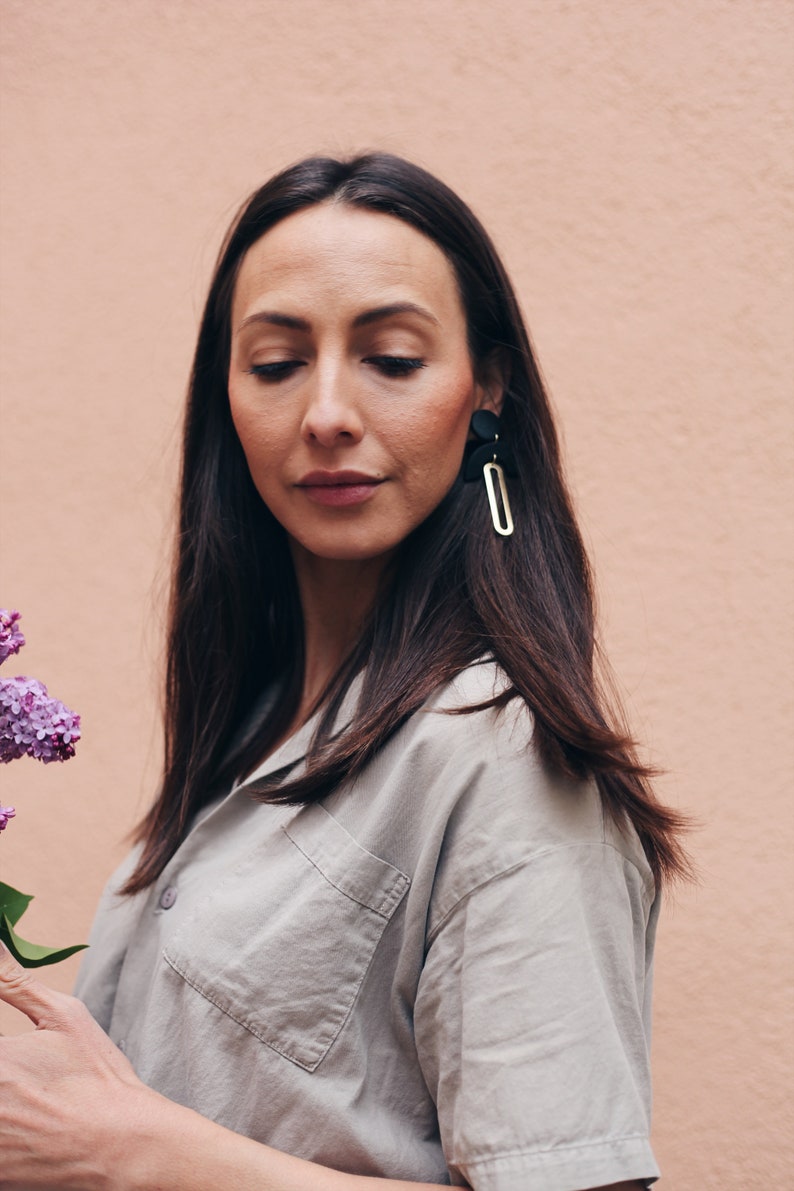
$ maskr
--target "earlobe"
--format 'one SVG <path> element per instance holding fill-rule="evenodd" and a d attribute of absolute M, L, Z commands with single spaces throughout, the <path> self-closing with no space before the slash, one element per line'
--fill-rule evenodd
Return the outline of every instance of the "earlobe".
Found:
<path fill-rule="evenodd" d="M 474 407 L 475 411 L 484 410 L 494 413 L 497 417 L 501 415 L 503 400 L 503 389 L 500 387 L 496 389 L 492 386 L 485 388 L 478 385 L 475 397 L 475 403 Z"/>

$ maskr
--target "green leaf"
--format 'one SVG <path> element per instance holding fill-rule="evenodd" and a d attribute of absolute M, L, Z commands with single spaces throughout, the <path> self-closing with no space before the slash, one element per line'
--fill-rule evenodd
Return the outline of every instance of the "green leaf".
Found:
<path fill-rule="evenodd" d="M 12 926 L 16 924 L 32 900 L 32 895 L 26 895 L 0 881 L 0 915 L 5 914 Z"/>
<path fill-rule="evenodd" d="M 28 942 L 19 937 L 15 932 L 7 914 L 4 913 L 0 919 L 0 938 L 18 962 L 26 968 L 33 968 L 52 964 L 62 961 L 78 951 L 84 949 L 87 945 L 83 944 L 70 946 L 65 948 L 50 948 Z"/>

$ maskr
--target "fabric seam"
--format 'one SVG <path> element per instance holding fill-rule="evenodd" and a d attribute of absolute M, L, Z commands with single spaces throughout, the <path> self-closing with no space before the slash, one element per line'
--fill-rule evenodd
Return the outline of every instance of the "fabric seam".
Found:
<path fill-rule="evenodd" d="M 469 1167 L 496 1163 L 507 1159 L 540 1156 L 551 1154 L 569 1155 L 578 1150 L 585 1150 L 597 1147 L 611 1147 L 625 1143 L 638 1141 L 645 1144 L 649 1144 L 649 1138 L 642 1132 L 608 1139 L 587 1141 L 564 1146 L 549 1147 L 544 1149 L 525 1149 L 508 1151 L 482 1158 L 477 1158 L 465 1161 L 465 1165 Z M 462 1160 L 452 1156 L 450 1161 L 459 1166 L 463 1164 Z"/>
<path fill-rule="evenodd" d="M 641 880 L 643 888 L 649 896 L 649 907 L 653 901 L 653 887 L 649 888 L 646 880 L 638 865 L 613 844 L 606 840 L 557 845 L 544 849 L 520 860 L 493 874 L 463 894 L 443 916 L 439 922 L 427 936 L 427 946 L 432 943 L 442 928 L 459 907 L 472 896 L 495 881 L 521 868 L 530 866 L 534 861 L 562 852 L 576 849 L 595 848 L 608 848 L 619 856 L 623 862 L 629 864 L 637 873 Z"/>
<path fill-rule="evenodd" d="M 379 906 L 375 906 L 358 898 L 348 890 L 343 888 L 327 874 L 287 830 L 286 826 L 282 824 L 282 829 L 292 844 L 316 870 L 326 882 L 351 901 L 389 921 L 410 884 L 410 878 L 399 869 L 378 857 L 373 857 L 389 867 L 395 875 L 392 881 L 392 886 L 388 893 L 381 901 Z"/>

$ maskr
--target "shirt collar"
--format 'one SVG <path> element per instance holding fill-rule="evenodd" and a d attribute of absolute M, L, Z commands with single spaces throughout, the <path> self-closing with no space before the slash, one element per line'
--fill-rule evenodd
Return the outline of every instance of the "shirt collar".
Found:
<path fill-rule="evenodd" d="M 269 778 L 280 770 L 295 769 L 305 758 L 322 714 L 322 707 L 279 746 L 239 784 L 235 782 L 231 792 L 244 791 L 248 793 L 255 793 L 255 784 Z M 337 735 L 347 728 L 352 720 L 360 697 L 364 673 L 359 673 L 352 681 L 333 724 L 332 735 Z M 255 711 L 257 722 L 261 722 L 262 715 L 277 696 L 269 691 L 264 700 L 259 703 Z"/>

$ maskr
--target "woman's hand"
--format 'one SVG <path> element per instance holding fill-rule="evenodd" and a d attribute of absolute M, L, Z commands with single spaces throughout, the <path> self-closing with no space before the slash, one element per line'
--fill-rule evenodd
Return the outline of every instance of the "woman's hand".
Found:
<path fill-rule="evenodd" d="M 0 1187 L 5 1191 L 45 1187 L 79 1191 L 110 1186 L 108 1172 L 123 1168 L 124 1141 L 131 1122 L 149 1111 L 152 1098 L 159 1099 L 137 1079 L 130 1064 L 76 999 L 48 988 L 18 964 L 0 943 L 0 998 L 26 1015 L 36 1025 L 36 1033 L 10 1038 L 0 1037 Z"/>

